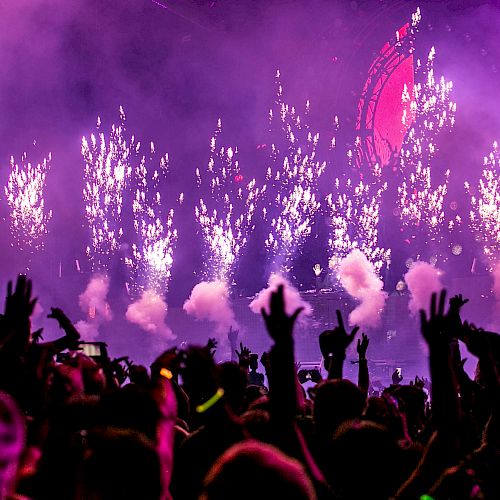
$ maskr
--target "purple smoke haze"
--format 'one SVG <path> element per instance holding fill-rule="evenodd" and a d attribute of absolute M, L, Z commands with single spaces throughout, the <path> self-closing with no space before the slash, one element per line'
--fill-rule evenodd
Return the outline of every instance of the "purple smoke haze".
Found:
<path fill-rule="evenodd" d="M 76 327 L 84 340 L 89 341 L 95 340 L 99 334 L 99 327 L 105 322 L 111 321 L 113 316 L 110 305 L 107 300 L 110 286 L 110 281 L 108 277 L 100 275 L 95 275 L 90 280 L 84 292 L 79 295 L 79 305 L 82 311 L 87 315 L 87 319 L 78 321 Z"/>

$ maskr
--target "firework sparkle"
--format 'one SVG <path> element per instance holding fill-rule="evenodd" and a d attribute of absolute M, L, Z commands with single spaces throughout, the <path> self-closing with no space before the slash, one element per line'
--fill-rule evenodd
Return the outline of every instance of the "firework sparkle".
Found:
<path fill-rule="evenodd" d="M 210 281 L 219 281 L 227 283 L 231 283 L 240 254 L 248 241 L 248 237 L 255 227 L 254 217 L 257 204 L 267 187 L 258 188 L 255 178 L 245 183 L 240 167 L 237 148 L 221 146 L 217 143 L 223 127 L 219 118 L 215 133 L 210 142 L 210 157 L 207 167 L 203 173 L 196 168 L 196 178 L 198 186 L 202 188 L 208 185 L 210 190 L 210 196 L 206 199 L 200 198 L 195 208 L 195 217 L 200 227 L 205 245 L 205 264 L 203 274 L 203 278 Z"/>
<path fill-rule="evenodd" d="M 311 233 L 314 217 L 320 208 L 318 196 L 318 181 L 326 167 L 326 162 L 320 162 L 317 158 L 317 148 L 320 134 L 311 132 L 307 119 L 311 103 L 306 102 L 304 118 L 300 116 L 295 108 L 286 103 L 283 98 L 283 89 L 280 78 L 280 71 L 276 72 L 277 91 L 274 107 L 269 113 L 271 134 L 279 139 L 272 143 L 270 156 L 271 164 L 267 171 L 267 183 L 270 188 L 270 198 L 269 209 L 264 209 L 264 216 L 279 214 L 271 219 L 271 227 L 264 244 L 271 258 L 274 270 L 285 274 L 290 271 L 294 256 Z"/>
<path fill-rule="evenodd" d="M 405 86 L 402 95 L 403 103 L 410 103 L 410 117 L 405 109 L 402 118 L 402 126 L 412 123 L 404 140 L 399 157 L 399 166 L 403 179 L 398 189 L 397 205 L 403 225 L 408 228 L 417 227 L 426 231 L 429 241 L 438 242 L 442 240 L 445 227 L 444 199 L 447 193 L 450 171 L 445 170 L 443 183 L 432 186 L 432 166 L 437 150 L 437 139 L 443 133 L 452 129 L 455 123 L 456 103 L 451 100 L 453 84 L 442 76 L 438 81 L 434 74 L 435 47 L 430 49 L 425 66 L 418 59 L 415 75 L 416 82 L 411 91 Z"/>
<path fill-rule="evenodd" d="M 330 258 L 330 269 L 336 269 L 341 261 L 349 255 L 354 249 L 359 249 L 373 265 L 378 274 L 384 264 L 390 265 L 391 250 L 383 248 L 378 245 L 380 212 L 380 207 L 382 196 L 387 187 L 386 183 L 378 185 L 365 183 L 361 180 L 356 184 L 350 178 L 345 181 L 336 178 L 334 185 L 335 191 L 327 196 L 326 200 L 330 213 L 331 235 L 328 242 Z"/>
<path fill-rule="evenodd" d="M 482 174 L 477 187 L 472 188 L 469 182 L 465 182 L 465 187 L 470 196 L 471 209 L 469 213 L 469 226 L 475 237 L 482 245 L 482 249 L 485 256 L 492 266 L 497 261 L 500 254 L 500 155 L 498 148 L 498 144 L 495 140 L 492 151 L 488 155 L 484 157 Z"/>
<path fill-rule="evenodd" d="M 174 250 L 177 239 L 177 230 L 173 227 L 174 213 L 173 207 L 167 210 L 164 206 L 164 201 L 160 191 L 161 185 L 166 185 L 168 168 L 168 153 L 160 158 L 158 167 L 152 171 L 147 167 L 148 162 L 145 156 L 141 158 L 132 175 L 135 191 L 132 203 L 133 223 L 137 243 L 133 243 L 131 256 L 125 258 L 125 263 L 130 270 L 130 278 L 129 285 L 133 294 L 137 295 L 147 290 L 161 295 L 167 291 L 173 263 Z M 152 163 L 155 156 L 155 147 L 151 142 L 149 159 Z"/>
<path fill-rule="evenodd" d="M 129 145 L 125 137 L 125 113 L 120 106 L 120 125 L 113 124 L 108 139 L 100 129 L 102 120 L 97 119 L 97 127 L 98 135 L 91 134 L 89 139 L 82 137 L 82 147 L 81 152 L 85 163 L 83 196 L 85 204 L 85 214 L 91 234 L 91 243 L 85 250 L 90 260 L 93 272 L 107 272 L 111 257 L 118 248 L 123 235 L 122 214 L 124 199 L 124 192 L 132 171 L 130 164 L 131 157 L 140 144 L 135 145 L 133 136 Z"/>
<path fill-rule="evenodd" d="M 50 169 L 51 157 L 50 152 L 42 162 L 35 165 L 27 161 L 27 153 L 22 154 L 20 164 L 16 163 L 12 155 L 10 159 L 10 171 L 7 183 L 4 190 L 10 211 L 10 228 L 13 239 L 13 245 L 20 249 L 31 253 L 44 247 L 44 237 L 48 231 L 48 224 L 52 217 L 52 211 L 46 209 L 44 195 L 47 173 Z"/>

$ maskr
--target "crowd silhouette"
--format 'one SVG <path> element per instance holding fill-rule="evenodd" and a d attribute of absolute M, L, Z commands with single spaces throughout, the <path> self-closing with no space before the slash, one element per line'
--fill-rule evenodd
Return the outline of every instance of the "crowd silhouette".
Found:
<path fill-rule="evenodd" d="M 149 368 L 135 364 L 127 358 L 110 360 L 105 349 L 84 355 L 79 333 L 61 309 L 53 308 L 49 314 L 63 331 L 59 339 L 44 343 L 41 331 L 32 332 L 30 320 L 36 303 L 29 278 L 22 275 L 8 285 L 4 311 L 0 322 L 0 499 L 26 498 L 35 500 L 82 499 L 92 500 L 291 499 L 500 499 L 500 336 L 461 320 L 460 311 L 467 302 L 460 294 L 447 300 L 446 291 L 433 295 L 428 311 L 420 311 L 421 332 L 429 351 L 430 380 L 417 377 L 407 385 L 395 371 L 392 384 L 382 391 L 371 388 L 368 365 L 369 338 L 356 327 L 349 331 L 338 311 L 336 328 L 323 332 L 318 339 L 328 376 L 324 381 L 318 371 L 297 371 L 294 353 L 294 325 L 302 309 L 286 314 L 282 285 L 272 293 L 268 313 L 261 311 L 273 347 L 259 357 L 239 342 L 238 332 L 231 329 L 228 334 L 234 359 L 217 365 L 213 358 L 218 343 L 210 338 L 205 346 L 174 347 L 161 354 Z M 355 341 L 359 361 L 358 385 L 342 377 L 347 348 Z M 473 381 L 464 370 L 464 347 L 479 360 Z M 306 380 L 314 385 L 307 392 L 300 383 Z"/>

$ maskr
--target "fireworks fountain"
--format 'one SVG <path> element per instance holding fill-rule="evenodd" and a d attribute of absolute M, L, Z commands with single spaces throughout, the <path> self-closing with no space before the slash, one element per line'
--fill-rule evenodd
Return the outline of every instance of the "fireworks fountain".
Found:
<path fill-rule="evenodd" d="M 81 152 L 85 163 L 83 196 L 85 204 L 85 214 L 91 235 L 91 244 L 85 249 L 90 261 L 93 274 L 85 291 L 80 296 L 80 305 L 88 320 L 80 321 L 77 326 L 88 340 L 98 336 L 100 324 L 113 318 L 106 298 L 110 286 L 108 274 L 112 256 L 119 247 L 123 235 L 122 214 L 125 188 L 132 172 L 130 164 L 131 157 L 134 152 L 134 137 L 129 145 L 125 138 L 125 113 L 120 106 L 120 125 L 112 125 L 108 140 L 100 129 L 102 121 L 98 117 L 97 124 L 98 136 L 92 133 L 89 140 L 83 136 Z"/>
<path fill-rule="evenodd" d="M 218 5 L 208 10 L 196 6 L 170 13 L 153 5 L 137 14 L 133 9 L 64 9 L 50 25 L 50 36 L 40 36 L 45 26 L 35 7 L 9 7 L 5 13 L 4 47 L 2 149 L 4 169 L 2 196 L 5 255 L 0 275 L 6 282 L 16 270 L 30 274 L 40 295 L 76 320 L 85 340 L 109 340 L 111 356 L 129 353 L 149 361 L 159 346 L 177 334 L 180 342 L 198 342 L 215 329 L 222 335 L 238 320 L 251 352 L 261 352 L 267 340 L 259 315 L 273 290 L 284 284 L 288 310 L 301 306 L 309 323 L 296 334 L 299 359 L 312 362 L 320 356 L 313 338 L 320 329 L 334 327 L 336 309 L 372 333 L 370 357 L 384 361 L 418 358 L 406 345 L 418 335 L 417 318 L 406 315 L 407 301 L 413 313 L 428 304 L 430 294 L 442 287 L 471 296 L 467 320 L 481 324 L 496 299 L 500 305 L 500 152 L 490 133 L 498 127 L 498 36 L 494 29 L 500 18 L 491 4 L 463 10 L 442 8 L 439 2 L 428 2 L 424 9 L 390 2 L 319 2 L 314 9 L 296 2 L 292 9 L 269 2 L 265 10 L 242 6 Z M 180 14 L 190 27 L 179 32 L 175 14 Z M 28 137 L 36 137 L 44 149 L 34 153 Z M 94 26 L 97 15 L 107 28 L 105 36 Z M 151 33 L 147 43 L 137 44 L 137 33 Z M 175 202 L 181 190 L 186 194 L 185 208 Z M 199 139 L 208 119 L 209 134 Z M 138 30 L 122 30 L 133 22 Z"/>
<path fill-rule="evenodd" d="M 211 154 L 206 171 L 203 176 L 198 168 L 196 172 L 197 184 L 201 187 L 205 184 L 209 184 L 211 195 L 206 201 L 201 197 L 195 209 L 195 216 L 201 230 L 206 249 L 205 256 L 206 260 L 203 272 L 203 278 L 209 280 L 216 280 L 231 283 L 237 262 L 241 252 L 247 243 L 248 236 L 253 230 L 255 226 L 253 221 L 257 202 L 266 191 L 266 187 L 261 188 L 257 187 L 255 178 L 245 183 L 238 159 L 238 149 L 230 147 L 218 147 L 217 140 L 222 131 L 220 118 L 216 130 L 211 140 L 210 146 Z"/>
<path fill-rule="evenodd" d="M 27 161 L 27 154 L 23 153 L 20 164 L 16 163 L 13 156 L 10 159 L 10 171 L 7 183 L 4 189 L 10 212 L 10 228 L 13 239 L 13 246 L 28 254 L 28 266 L 32 256 L 35 251 L 43 249 L 44 245 L 44 237 L 48 231 L 48 224 L 52 217 L 52 211 L 46 209 L 44 195 L 47 173 L 50 168 L 51 154 L 44 158 L 42 162 L 35 165 Z"/>
<path fill-rule="evenodd" d="M 280 138 L 271 144 L 271 165 L 267 171 L 267 180 L 269 187 L 271 201 L 268 209 L 264 209 L 265 216 L 277 213 L 277 216 L 272 218 L 270 231 L 266 239 L 265 244 L 271 258 L 273 271 L 286 274 L 290 271 L 294 257 L 310 234 L 315 215 L 320 207 L 317 184 L 326 167 L 326 162 L 318 161 L 316 152 L 320 133 L 313 134 L 307 122 L 310 105 L 309 100 L 306 103 L 304 120 L 300 117 L 295 108 L 284 102 L 282 85 L 280 79 L 280 71 L 276 72 L 276 80 L 278 89 L 274 106 L 269 112 L 271 133 Z"/>
<path fill-rule="evenodd" d="M 173 255 L 175 244 L 177 240 L 177 230 L 173 227 L 174 209 L 165 209 L 163 199 L 160 192 L 160 185 L 166 182 L 168 166 L 168 153 L 160 158 L 159 167 L 154 169 L 152 174 L 148 169 L 145 155 L 135 168 L 133 176 L 135 187 L 135 193 L 132 204 L 132 209 L 134 218 L 133 223 L 137 243 L 133 243 L 131 257 L 125 257 L 125 263 L 130 271 L 130 279 L 128 284 L 131 295 L 137 298 L 127 309 L 126 318 L 131 322 L 137 324 L 146 331 L 158 334 L 167 339 L 175 338 L 169 327 L 164 323 L 168 309 L 164 296 L 168 289 L 173 261 Z M 150 162 L 155 154 L 154 143 L 150 143 Z M 138 146 L 135 152 L 139 152 Z"/>
<path fill-rule="evenodd" d="M 129 286 L 133 295 L 141 294 L 144 290 L 152 290 L 159 294 L 167 292 L 173 261 L 173 252 L 177 237 L 177 231 L 173 227 L 174 209 L 164 210 L 163 200 L 159 190 L 161 181 L 166 182 L 168 165 L 168 153 L 159 159 L 159 167 L 151 173 L 148 171 L 146 158 L 143 156 L 138 166 L 134 168 L 135 182 L 135 193 L 132 205 L 132 209 L 134 218 L 133 222 L 137 243 L 132 244 L 132 256 L 125 258 L 125 263 L 131 271 Z M 151 143 L 151 160 L 155 152 L 153 143 Z"/>
<path fill-rule="evenodd" d="M 327 196 L 327 204 L 330 210 L 331 236 L 328 242 L 330 257 L 329 268 L 336 270 L 341 260 L 345 258 L 353 249 L 359 249 L 373 265 L 377 273 L 380 273 L 382 266 L 390 264 L 391 250 L 382 248 L 378 245 L 378 228 L 380 213 L 380 205 L 382 196 L 387 187 L 386 183 L 379 186 L 372 184 L 365 184 L 361 179 L 357 185 L 350 179 L 343 183 L 336 177 L 335 184 L 335 195 L 332 193 Z"/>
<path fill-rule="evenodd" d="M 465 182 L 465 187 L 470 196 L 471 209 L 469 213 L 469 223 L 471 230 L 475 236 L 476 240 L 482 244 L 483 253 L 492 267 L 495 262 L 497 262 L 500 254 L 500 194 L 499 190 L 500 184 L 500 153 L 498 149 L 498 144 L 495 140 L 492 150 L 488 156 L 484 156 L 482 176 L 479 180 L 478 188 L 473 189 L 469 182 Z"/>
<path fill-rule="evenodd" d="M 401 149 L 399 166 L 403 179 L 398 189 L 397 207 L 403 224 L 411 232 L 419 231 L 424 233 L 427 243 L 438 243 L 442 240 L 446 224 L 443 206 L 445 196 L 447 192 L 450 170 L 445 170 L 443 183 L 432 186 L 433 162 L 438 149 L 437 144 L 438 135 L 453 128 L 455 121 L 456 104 L 451 99 L 453 84 L 442 76 L 437 82 L 434 72 L 435 49 L 431 48 L 425 66 L 418 59 L 415 76 L 416 82 L 410 92 L 405 84 L 402 96 L 403 103 L 410 102 L 410 116 L 404 111 L 402 119 L 403 126 L 412 123 L 407 133 Z"/>
<path fill-rule="evenodd" d="M 120 106 L 120 126 L 112 125 L 108 140 L 103 132 L 99 132 L 98 137 L 92 133 L 89 140 L 83 136 L 82 143 L 82 154 L 85 164 L 85 186 L 83 190 L 83 194 L 85 205 L 85 213 L 91 233 L 91 245 L 87 246 L 86 251 L 91 263 L 93 272 L 107 273 L 111 257 L 118 248 L 123 234 L 122 215 L 124 191 L 132 171 L 130 164 L 131 156 L 134 151 L 134 139 L 128 144 L 124 136 L 125 128 L 125 113 Z M 96 129 L 100 130 L 101 121 L 98 117 Z"/>
<path fill-rule="evenodd" d="M 215 133 L 210 142 L 210 157 L 205 173 L 196 168 L 197 183 L 200 188 L 209 186 L 211 196 L 207 199 L 200 198 L 195 210 L 196 219 L 200 227 L 205 247 L 205 262 L 202 274 L 203 281 L 195 286 L 190 297 L 184 305 L 184 309 L 198 319 L 208 319 L 217 323 L 217 332 L 222 333 L 234 322 L 234 316 L 229 304 L 229 292 L 239 256 L 247 243 L 249 234 L 254 230 L 254 217 L 257 203 L 266 190 L 266 185 L 262 188 L 257 187 L 255 178 L 246 183 L 240 168 L 237 148 L 221 146 L 217 144 L 222 130 L 221 120 L 219 119 Z"/>

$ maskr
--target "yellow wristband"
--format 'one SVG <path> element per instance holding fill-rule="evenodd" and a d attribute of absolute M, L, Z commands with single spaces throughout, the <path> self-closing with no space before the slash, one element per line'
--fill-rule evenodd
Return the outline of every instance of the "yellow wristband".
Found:
<path fill-rule="evenodd" d="M 197 406 L 196 407 L 195 409 L 197 413 L 203 413 L 213 406 L 222 398 L 224 394 L 224 390 L 221 388 L 219 388 L 214 395 L 210 398 L 204 403 Z"/>
<path fill-rule="evenodd" d="M 161 368 L 160 372 L 161 373 L 159 374 L 165 378 L 169 379 L 169 380 L 173 378 L 173 376 L 172 372 L 168 369 L 164 367 L 165 368 Z"/>

